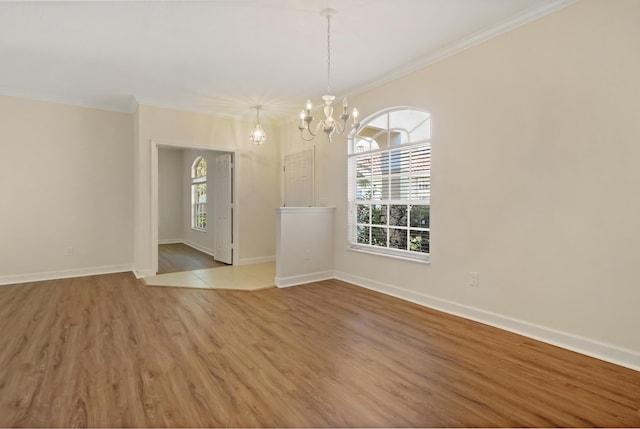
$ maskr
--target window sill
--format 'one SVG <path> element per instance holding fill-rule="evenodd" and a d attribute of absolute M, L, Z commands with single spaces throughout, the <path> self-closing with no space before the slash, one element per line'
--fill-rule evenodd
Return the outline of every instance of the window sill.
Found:
<path fill-rule="evenodd" d="M 413 262 L 421 264 L 430 265 L 430 258 L 424 259 L 420 259 L 399 255 L 383 252 L 379 252 L 371 250 L 364 248 L 360 248 L 348 246 L 347 249 L 354 252 L 359 253 L 384 257 L 387 258 L 396 259 L 409 262 Z"/>
<path fill-rule="evenodd" d="M 196 228 L 192 227 L 191 229 L 194 231 L 206 233 L 206 229 Z"/>

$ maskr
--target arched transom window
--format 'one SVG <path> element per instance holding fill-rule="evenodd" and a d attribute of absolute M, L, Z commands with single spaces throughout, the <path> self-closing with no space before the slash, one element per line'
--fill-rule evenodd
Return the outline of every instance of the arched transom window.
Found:
<path fill-rule="evenodd" d="M 406 108 L 397 108 L 380 112 L 370 117 L 349 137 L 349 244 L 355 249 L 428 261 L 430 238 L 430 215 L 431 123 L 430 113 L 419 110 Z"/>
<path fill-rule="evenodd" d="M 192 165 L 191 177 L 192 181 L 191 189 L 192 229 L 200 231 L 206 231 L 207 219 L 207 162 L 205 158 L 201 157 L 197 157 L 194 161 Z"/>

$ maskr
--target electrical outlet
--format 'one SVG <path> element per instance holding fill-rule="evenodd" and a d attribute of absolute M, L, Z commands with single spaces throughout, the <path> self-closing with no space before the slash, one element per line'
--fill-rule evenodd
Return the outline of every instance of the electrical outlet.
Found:
<path fill-rule="evenodd" d="M 475 287 L 479 287 L 479 273 L 477 272 L 469 272 L 468 280 L 469 286 Z"/>
<path fill-rule="evenodd" d="M 64 255 L 67 256 L 73 256 L 74 252 L 74 251 L 73 247 L 66 247 L 64 250 Z"/>

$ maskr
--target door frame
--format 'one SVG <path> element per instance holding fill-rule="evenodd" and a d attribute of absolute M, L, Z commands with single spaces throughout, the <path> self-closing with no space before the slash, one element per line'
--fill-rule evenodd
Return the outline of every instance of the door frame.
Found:
<path fill-rule="evenodd" d="M 237 264 L 239 252 L 239 206 L 237 198 L 237 191 L 238 187 L 237 178 L 237 149 L 230 147 L 205 145 L 201 145 L 189 143 L 183 144 L 178 143 L 161 141 L 152 139 L 150 142 L 151 158 L 150 173 L 151 171 L 151 188 L 150 192 L 151 206 L 151 217 L 150 221 L 151 235 L 150 245 L 152 264 L 155 275 L 158 271 L 158 262 L 159 228 L 158 180 L 159 175 L 158 154 L 159 148 L 166 147 L 182 149 L 208 150 L 213 151 L 230 153 L 232 165 L 232 196 L 234 203 L 234 208 L 232 212 L 232 233 L 233 265 Z"/>
<path fill-rule="evenodd" d="M 215 196 L 215 208 L 213 212 L 215 259 L 223 263 L 232 264 L 235 259 L 233 244 L 233 213 L 236 202 L 233 195 L 233 181 L 232 177 L 234 168 L 233 163 L 233 154 L 226 152 L 216 154 L 214 161 L 215 171 L 212 188 Z M 225 220 L 221 221 L 220 215 Z"/>

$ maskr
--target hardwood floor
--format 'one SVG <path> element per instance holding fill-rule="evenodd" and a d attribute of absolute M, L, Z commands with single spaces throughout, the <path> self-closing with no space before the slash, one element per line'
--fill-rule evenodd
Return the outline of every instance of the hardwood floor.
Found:
<path fill-rule="evenodd" d="M 555 427 L 575 426 L 640 427 L 640 373 L 337 281 L 328 281 L 290 288 L 245 292 L 143 287 L 130 273 L 125 273 L 0 287 L 0 426 L 149 427 L 269 427 L 522 426 Z"/>
<path fill-rule="evenodd" d="M 158 248 L 158 274 L 162 274 L 219 267 L 228 265 L 221 262 L 215 261 L 213 257 L 203 252 L 197 250 L 185 244 L 179 243 L 173 244 L 161 244 Z"/>

